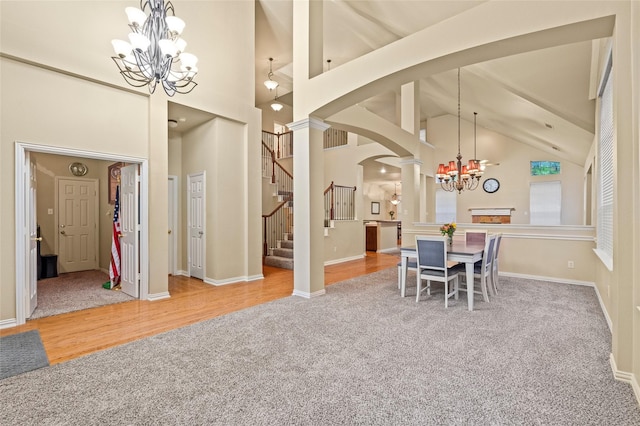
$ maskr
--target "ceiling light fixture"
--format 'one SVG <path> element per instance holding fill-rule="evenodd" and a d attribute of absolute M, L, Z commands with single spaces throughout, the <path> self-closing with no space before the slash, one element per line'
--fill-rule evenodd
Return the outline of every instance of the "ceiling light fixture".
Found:
<path fill-rule="evenodd" d="M 391 202 L 394 206 L 395 205 L 399 204 L 400 201 L 398 196 L 397 193 L 397 184 L 393 184 L 395 185 L 394 193 L 392 197 L 391 198 Z"/>
<path fill-rule="evenodd" d="M 270 91 L 275 89 L 278 87 L 279 83 L 273 80 L 272 79 L 273 76 L 272 67 L 273 58 L 269 57 L 269 67 L 268 80 L 265 81 L 264 84 L 267 88 Z"/>
<path fill-rule="evenodd" d="M 140 0 L 140 9 L 133 7 L 127 7 L 125 11 L 128 17 L 130 27 L 132 31 L 129 35 L 129 42 L 121 40 L 112 40 L 112 44 L 117 56 L 112 57 L 125 81 L 135 87 L 142 87 L 148 85 L 150 93 L 154 93 L 156 84 L 161 83 L 167 95 L 172 96 L 176 93 L 187 94 L 198 84 L 192 80 L 198 72 L 196 65 L 198 59 L 195 55 L 184 52 L 187 43 L 180 36 L 185 26 L 184 21 L 175 16 L 174 7 L 170 1 L 158 0 Z"/>
<path fill-rule="evenodd" d="M 468 172 L 471 177 L 477 177 L 478 182 L 479 181 L 484 172 L 483 168 L 481 167 L 480 160 L 477 159 L 477 154 L 476 150 L 477 146 L 477 141 L 476 137 L 477 131 L 477 112 L 474 112 L 474 156 L 472 160 L 469 160 L 468 167 Z"/>
<path fill-rule="evenodd" d="M 470 160 L 469 164 L 473 166 L 468 168 L 467 165 L 462 166 L 462 157 L 460 151 L 460 136 L 461 132 L 460 123 L 461 119 L 460 106 L 460 68 L 458 68 L 458 153 L 456 157 L 457 161 L 450 161 L 446 167 L 442 162 L 438 167 L 436 177 L 437 183 L 440 183 L 442 188 L 448 192 L 452 192 L 456 190 L 460 193 L 465 189 L 470 190 L 477 189 L 481 176 L 478 172 L 480 167 L 476 160 Z"/>
<path fill-rule="evenodd" d="M 168 121 L 168 127 L 172 128 L 176 128 L 178 126 L 178 122 L 176 120 L 170 119 Z"/>
<path fill-rule="evenodd" d="M 274 111 L 278 112 L 278 111 L 282 110 L 283 106 L 282 104 L 278 102 L 277 87 L 276 88 L 276 89 L 274 101 L 271 105 L 271 107 Z"/>

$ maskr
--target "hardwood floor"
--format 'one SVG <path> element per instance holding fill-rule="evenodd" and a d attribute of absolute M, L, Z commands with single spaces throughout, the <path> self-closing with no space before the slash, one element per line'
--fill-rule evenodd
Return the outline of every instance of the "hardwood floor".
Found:
<path fill-rule="evenodd" d="M 230 284 L 218 287 L 204 284 L 201 280 L 178 276 L 168 278 L 170 298 L 156 301 L 138 300 L 105 306 L 32 320 L 21 326 L 0 330 L 0 336 L 38 329 L 51 365 L 56 364 L 115 346 L 209 319 L 273 300 L 291 296 L 293 289 L 293 271 L 263 266 L 264 279 L 247 283 Z M 325 286 L 330 284 L 395 266 L 399 260 L 397 256 L 367 252 L 366 258 L 325 267 Z"/>

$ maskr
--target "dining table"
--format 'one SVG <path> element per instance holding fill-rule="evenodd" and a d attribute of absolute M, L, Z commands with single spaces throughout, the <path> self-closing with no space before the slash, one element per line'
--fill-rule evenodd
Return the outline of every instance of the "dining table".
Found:
<path fill-rule="evenodd" d="M 467 302 L 469 311 L 473 311 L 474 303 L 474 263 L 482 259 L 485 244 L 469 243 L 462 239 L 458 240 L 454 239 L 451 245 L 447 244 L 447 260 L 451 262 L 465 263 Z M 401 276 L 401 297 L 405 297 L 408 267 L 407 266 L 410 259 L 417 259 L 417 254 L 415 246 L 409 246 L 407 247 L 401 247 L 401 266 L 400 270 Z"/>

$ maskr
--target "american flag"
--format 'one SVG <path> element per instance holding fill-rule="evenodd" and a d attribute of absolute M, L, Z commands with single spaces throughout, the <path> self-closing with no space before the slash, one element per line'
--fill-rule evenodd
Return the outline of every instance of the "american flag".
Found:
<path fill-rule="evenodd" d="M 120 242 L 119 238 L 121 229 L 119 215 L 119 186 L 116 186 L 116 192 L 113 219 L 112 246 L 111 249 L 111 259 L 109 271 L 111 284 L 111 289 L 120 282 L 121 262 L 120 257 L 121 253 Z"/>

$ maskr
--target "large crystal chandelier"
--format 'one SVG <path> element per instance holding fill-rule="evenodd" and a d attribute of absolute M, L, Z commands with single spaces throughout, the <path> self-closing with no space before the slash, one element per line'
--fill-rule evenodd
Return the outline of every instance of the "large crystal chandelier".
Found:
<path fill-rule="evenodd" d="M 442 188 L 447 191 L 452 192 L 457 190 L 459 194 L 464 190 L 473 190 L 477 188 L 482 174 L 479 161 L 476 159 L 469 160 L 468 165 L 462 165 L 462 157 L 460 151 L 460 122 L 461 118 L 460 107 L 460 70 L 458 67 L 458 153 L 456 157 L 456 161 L 449 161 L 448 165 L 441 163 L 438 167 L 436 175 L 436 181 L 441 184 Z M 474 116 L 474 147 L 475 145 L 475 114 Z"/>
<path fill-rule="evenodd" d="M 140 0 L 140 9 L 131 6 L 125 9 L 132 32 L 128 36 L 129 42 L 121 40 L 112 40 L 112 44 L 117 56 L 112 57 L 126 81 L 131 85 L 137 87 L 149 86 L 149 92 L 154 93 L 156 84 L 161 83 L 167 95 L 172 96 L 177 92 L 182 94 L 189 93 L 198 84 L 192 80 L 198 72 L 196 65 L 197 59 L 195 55 L 184 52 L 187 43 L 180 36 L 185 26 L 184 21 L 175 16 L 174 7 L 170 1 L 158 0 Z"/>

